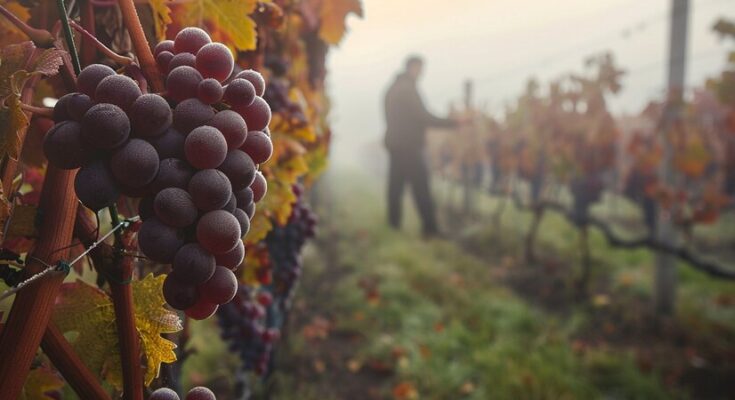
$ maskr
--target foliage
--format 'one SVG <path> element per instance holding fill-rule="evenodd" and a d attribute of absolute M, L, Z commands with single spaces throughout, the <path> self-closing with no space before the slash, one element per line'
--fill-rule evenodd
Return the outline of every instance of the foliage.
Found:
<path fill-rule="evenodd" d="M 105 292 L 81 281 L 77 282 L 64 284 L 60 295 L 57 300 L 53 319 L 62 331 L 68 334 L 74 333 L 73 346 L 88 367 L 117 388 L 122 388 L 122 374 L 120 362 L 120 351 L 112 301 Z M 142 343 L 142 350 L 146 360 L 145 383 L 149 384 L 159 373 L 159 369 L 162 362 L 170 363 L 176 360 L 174 343 L 162 337 L 162 334 L 179 332 L 182 328 L 181 322 L 175 313 L 165 308 L 161 288 L 165 275 L 154 276 L 150 274 L 143 279 L 132 282 L 133 289 L 136 327 Z"/>

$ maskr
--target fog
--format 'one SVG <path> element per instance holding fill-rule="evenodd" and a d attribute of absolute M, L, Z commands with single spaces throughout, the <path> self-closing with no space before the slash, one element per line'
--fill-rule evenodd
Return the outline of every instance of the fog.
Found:
<path fill-rule="evenodd" d="M 348 34 L 338 48 L 331 53 L 328 62 L 330 72 L 328 84 L 333 103 L 332 115 L 336 161 L 353 159 L 354 151 L 379 144 L 383 132 L 382 97 L 387 86 L 402 67 L 406 55 L 416 53 L 426 59 L 425 73 L 420 85 L 428 107 L 438 114 L 446 114 L 449 104 L 460 99 L 463 80 L 470 79 L 476 83 L 476 103 L 494 112 L 500 112 L 505 104 L 518 96 L 528 78 L 534 76 L 544 82 L 561 74 L 581 70 L 585 56 L 606 51 L 613 53 L 619 66 L 628 71 L 623 80 L 623 91 L 609 101 L 615 113 L 636 113 L 651 99 L 662 97 L 666 80 L 670 7 L 670 0 L 559 0 L 466 0 L 444 1 L 416 0 L 364 0 L 365 19 L 350 17 Z M 686 86 L 699 85 L 708 77 L 719 73 L 723 67 L 729 43 L 721 41 L 710 29 L 717 18 L 735 16 L 735 0 L 691 0 Z"/>

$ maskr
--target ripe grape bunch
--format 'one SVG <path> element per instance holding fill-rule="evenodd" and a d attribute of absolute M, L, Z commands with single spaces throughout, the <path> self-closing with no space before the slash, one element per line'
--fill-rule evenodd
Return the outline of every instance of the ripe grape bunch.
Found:
<path fill-rule="evenodd" d="M 268 310 L 274 306 L 272 295 L 267 290 L 257 291 L 244 285 L 240 285 L 238 292 L 233 301 L 223 306 L 217 314 L 221 331 L 221 337 L 228 342 L 229 349 L 240 356 L 245 370 L 252 370 L 261 376 L 267 373 L 273 346 L 276 341 L 280 336 L 280 330 L 275 326 L 268 327 Z"/>
<path fill-rule="evenodd" d="M 269 233 L 265 240 L 268 248 L 272 267 L 274 291 L 278 300 L 284 313 L 288 302 L 302 270 L 301 251 L 307 240 L 315 236 L 317 220 L 316 214 L 310 210 L 303 197 L 303 187 L 296 183 L 292 189 L 297 198 L 292 207 L 292 212 L 286 225 L 274 227 Z"/>
<path fill-rule="evenodd" d="M 173 266 L 164 283 L 163 292 L 168 304 L 195 319 L 203 319 L 212 315 L 220 304 L 228 303 L 237 293 L 237 280 L 233 272 L 243 261 L 245 252 L 242 240 L 249 230 L 256 204 L 267 192 L 267 181 L 257 167 L 271 157 L 273 149 L 267 126 L 271 117 L 270 107 L 261 97 L 265 90 L 265 79 L 255 70 L 245 70 L 233 75 L 234 59 L 226 45 L 212 42 L 207 33 L 198 28 L 184 28 L 174 39 L 161 42 L 153 49 L 159 69 L 166 77 L 166 90 L 164 94 L 143 93 L 136 81 L 104 65 L 92 64 L 83 69 L 77 79 L 78 92 L 62 96 L 54 107 L 54 126 L 45 137 L 43 147 L 50 164 L 63 169 L 79 169 L 75 182 L 75 192 L 82 203 L 95 212 L 115 204 L 121 195 L 139 198 L 139 213 L 143 222 L 138 233 L 138 245 L 142 253 L 152 261 Z"/>

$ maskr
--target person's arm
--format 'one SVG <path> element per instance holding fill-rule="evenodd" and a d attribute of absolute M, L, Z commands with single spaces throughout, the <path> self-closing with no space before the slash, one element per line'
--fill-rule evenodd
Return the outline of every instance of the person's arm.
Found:
<path fill-rule="evenodd" d="M 427 126 L 436 127 L 442 127 L 449 128 L 457 126 L 457 122 L 453 119 L 445 118 L 438 117 L 434 115 L 426 108 L 420 95 L 416 89 L 413 92 L 414 99 L 413 103 L 416 109 L 416 114 L 421 120 L 425 122 Z"/>

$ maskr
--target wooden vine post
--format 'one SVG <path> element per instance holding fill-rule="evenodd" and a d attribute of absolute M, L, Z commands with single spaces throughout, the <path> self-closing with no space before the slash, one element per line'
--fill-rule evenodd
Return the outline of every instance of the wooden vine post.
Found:
<path fill-rule="evenodd" d="M 17 294 L 0 338 L 0 380 L 4 397 L 11 399 L 19 398 L 30 368 L 50 319 L 54 302 L 66 274 L 54 272 L 43 277 L 32 283 Z M 60 251 L 71 243 L 75 217 L 78 203 L 73 190 L 73 182 L 76 174 L 75 170 L 61 170 L 52 166 L 48 168 L 43 187 L 40 207 L 45 218 L 39 229 L 39 238 L 37 247 L 33 251 L 31 260 L 23 270 L 25 278 L 44 270 L 46 266 L 36 259 L 42 260 L 46 263 L 52 265 L 67 257 L 68 249 Z"/>

